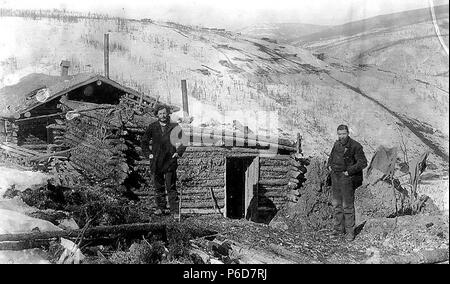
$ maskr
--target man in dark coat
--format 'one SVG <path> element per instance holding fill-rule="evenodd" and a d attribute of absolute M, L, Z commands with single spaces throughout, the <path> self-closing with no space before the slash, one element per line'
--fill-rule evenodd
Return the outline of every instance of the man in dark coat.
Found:
<path fill-rule="evenodd" d="M 182 156 L 186 148 L 182 144 L 182 131 L 180 126 L 176 123 L 170 122 L 169 109 L 164 106 L 158 106 L 155 111 L 158 121 L 150 124 L 141 139 L 141 145 L 144 156 L 151 159 L 151 168 L 156 194 L 156 203 L 157 207 L 156 214 L 167 213 L 166 206 L 166 191 L 169 201 L 170 211 L 174 214 L 178 214 L 178 193 L 176 189 L 176 179 L 177 159 Z M 149 145 L 152 140 L 152 153 L 150 154 Z"/>
<path fill-rule="evenodd" d="M 355 216 L 354 199 L 354 193 L 356 188 L 362 185 L 363 178 L 363 174 L 362 170 L 367 166 L 367 160 L 364 154 L 363 147 L 349 136 L 348 126 L 344 125 L 340 125 L 337 130 L 338 140 L 335 142 L 328 160 L 328 168 L 331 172 L 332 196 L 332 202 L 334 213 L 334 235 L 345 234 L 346 239 L 350 241 L 354 239 Z"/>

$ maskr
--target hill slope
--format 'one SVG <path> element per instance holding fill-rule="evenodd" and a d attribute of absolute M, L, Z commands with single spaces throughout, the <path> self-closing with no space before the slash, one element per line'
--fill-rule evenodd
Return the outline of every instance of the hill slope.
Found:
<path fill-rule="evenodd" d="M 353 64 L 363 64 L 375 65 L 386 71 L 397 72 L 403 72 L 414 77 L 432 83 L 448 91 L 448 57 L 439 41 L 432 18 L 430 9 L 421 9 L 393 14 L 380 16 L 335 27 L 304 37 L 293 44 L 318 52 L 322 52 L 331 57 L 342 59 Z M 449 46 L 449 5 L 435 7 L 438 28 L 447 47 Z"/>
<path fill-rule="evenodd" d="M 304 136 L 304 152 L 308 155 L 323 155 L 330 150 L 338 123 L 350 124 L 352 136 L 363 144 L 369 157 L 378 145 L 398 145 L 402 137 L 408 141 L 410 156 L 415 156 L 428 149 L 435 153 L 430 160 L 440 168 L 448 168 L 448 90 L 404 76 L 381 70 L 377 67 L 357 65 L 335 59 L 320 60 L 309 51 L 301 48 L 254 39 L 230 32 L 187 27 L 171 23 L 145 23 L 134 21 L 91 19 L 81 19 L 70 21 L 43 18 L 37 19 L 10 17 L 0 17 L 0 32 L 3 36 L 0 45 L 0 86 L 14 83 L 22 76 L 32 72 L 41 72 L 58 75 L 60 59 L 71 60 L 71 73 L 91 71 L 101 73 L 103 64 L 103 34 L 110 31 L 111 55 L 110 71 L 112 79 L 169 103 L 181 104 L 180 79 L 187 79 L 190 99 L 190 108 L 196 124 L 218 125 L 222 122 L 237 119 L 255 129 L 281 131 L 293 135 L 298 131 Z"/>

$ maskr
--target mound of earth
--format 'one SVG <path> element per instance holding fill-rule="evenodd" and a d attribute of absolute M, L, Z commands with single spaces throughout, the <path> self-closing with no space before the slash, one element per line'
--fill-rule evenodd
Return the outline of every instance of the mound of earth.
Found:
<path fill-rule="evenodd" d="M 270 223 L 270 227 L 295 232 L 302 232 L 310 230 L 319 230 L 332 227 L 333 219 L 333 210 L 331 200 L 331 187 L 326 184 L 328 172 L 326 168 L 326 161 L 318 158 L 312 158 L 310 163 L 306 168 L 305 180 L 299 190 L 301 194 L 297 202 L 292 202 L 281 209 Z M 379 181 L 373 184 L 365 184 L 355 190 L 355 210 L 356 224 L 360 225 L 373 218 L 387 218 L 411 214 L 413 213 L 411 201 L 407 190 L 400 187 L 396 187 L 390 183 L 385 181 Z M 427 195 L 423 195 L 419 197 L 418 207 L 415 213 L 419 213 L 436 214 L 440 210 Z"/>
<path fill-rule="evenodd" d="M 299 191 L 300 195 L 297 202 L 288 204 L 280 210 L 270 224 L 271 227 L 280 229 L 289 230 L 295 232 L 301 232 L 307 230 L 320 230 L 331 226 L 333 209 L 331 203 L 331 187 L 326 184 L 328 172 L 326 168 L 326 161 L 318 158 L 312 158 L 309 165 L 306 166 L 307 170 L 304 181 Z"/>

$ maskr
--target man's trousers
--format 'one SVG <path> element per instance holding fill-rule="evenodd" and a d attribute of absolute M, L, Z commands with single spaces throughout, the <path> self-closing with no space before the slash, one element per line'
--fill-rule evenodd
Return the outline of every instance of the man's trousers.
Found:
<path fill-rule="evenodd" d="M 334 230 L 341 232 L 353 233 L 355 225 L 355 216 L 354 197 L 355 189 L 353 185 L 352 178 L 349 176 L 345 175 L 341 172 L 334 172 L 334 170 L 331 174 L 332 190 L 332 202 L 334 213 Z"/>
<path fill-rule="evenodd" d="M 170 210 L 172 214 L 178 214 L 179 209 L 178 194 L 176 187 L 176 171 L 170 171 L 165 173 L 155 172 L 154 175 L 154 182 L 156 202 L 157 208 L 162 210 L 166 209 L 167 204 L 166 199 L 166 191 L 168 199 Z"/>

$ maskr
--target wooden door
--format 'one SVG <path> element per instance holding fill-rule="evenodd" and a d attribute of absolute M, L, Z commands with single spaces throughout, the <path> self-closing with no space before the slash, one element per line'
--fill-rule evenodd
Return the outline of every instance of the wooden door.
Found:
<path fill-rule="evenodd" d="M 257 210 L 258 204 L 258 192 L 259 170 L 259 157 L 255 157 L 246 170 L 245 175 L 245 190 L 244 215 L 246 219 L 256 219 Z"/>

